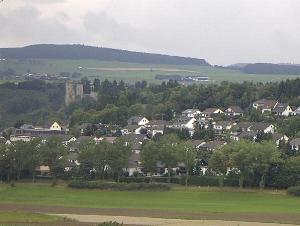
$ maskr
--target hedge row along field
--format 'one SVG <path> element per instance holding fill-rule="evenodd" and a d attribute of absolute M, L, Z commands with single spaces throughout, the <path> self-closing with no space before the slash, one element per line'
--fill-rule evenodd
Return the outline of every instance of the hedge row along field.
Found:
<path fill-rule="evenodd" d="M 155 183 L 116 183 L 112 182 L 92 181 L 78 180 L 74 180 L 69 183 L 68 186 L 72 188 L 85 189 L 94 189 L 107 190 L 128 191 L 166 191 L 171 189 L 171 186 L 167 184 Z"/>

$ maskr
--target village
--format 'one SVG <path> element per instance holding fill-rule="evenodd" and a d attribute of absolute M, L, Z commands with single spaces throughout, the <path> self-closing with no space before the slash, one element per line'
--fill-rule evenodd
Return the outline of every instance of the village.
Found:
<path fill-rule="evenodd" d="M 78 154 L 80 145 L 88 141 L 97 144 L 105 141 L 113 144 L 118 137 L 123 137 L 126 141 L 131 143 L 132 150 L 127 167 L 123 169 L 124 175 L 131 176 L 136 174 L 147 175 L 144 171 L 140 155 L 141 150 L 146 141 L 153 139 L 156 140 L 164 134 L 178 132 L 184 135 L 186 140 L 197 149 L 198 152 L 211 152 L 233 141 L 237 141 L 245 139 L 255 142 L 261 139 L 273 140 L 277 147 L 283 144 L 288 145 L 290 150 L 300 151 L 300 138 L 291 139 L 285 134 L 279 132 L 274 123 L 262 122 L 252 122 L 243 120 L 244 110 L 237 106 L 230 106 L 226 109 L 214 108 L 208 108 L 202 111 L 198 109 L 187 109 L 182 112 L 173 121 L 159 120 L 150 120 L 142 116 L 137 116 L 129 118 L 125 127 L 113 126 L 102 124 L 98 124 L 84 123 L 79 126 L 77 135 L 72 134 L 67 125 L 62 125 L 57 122 L 44 127 L 24 124 L 17 128 L 8 128 L 2 131 L 1 142 L 7 145 L 12 145 L 18 141 L 22 141 L 27 142 L 38 137 L 44 143 L 51 137 L 59 137 L 68 151 L 67 163 L 65 167 L 65 171 L 69 171 L 81 164 L 78 158 Z M 274 100 L 261 99 L 253 103 L 251 107 L 255 110 L 271 117 L 283 119 L 300 115 L 300 107 L 294 108 L 284 103 L 280 103 Z M 167 172 L 167 168 L 165 168 L 158 162 L 155 176 L 162 176 Z M 204 176 L 208 166 L 208 159 L 198 159 L 201 166 L 201 170 Z M 42 175 L 49 175 L 49 166 L 41 166 L 36 170 Z M 202 136 L 204 139 L 197 139 L 197 134 L 200 130 L 205 133 L 213 132 L 213 135 L 207 136 Z M 184 164 L 179 161 L 177 167 L 172 170 L 179 173 L 181 168 L 184 168 Z"/>

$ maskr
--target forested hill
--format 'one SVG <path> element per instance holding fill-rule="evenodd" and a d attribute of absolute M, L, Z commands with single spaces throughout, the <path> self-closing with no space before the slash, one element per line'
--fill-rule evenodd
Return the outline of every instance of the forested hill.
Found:
<path fill-rule="evenodd" d="M 209 64 L 203 59 L 190 58 L 157 54 L 137 52 L 107 48 L 94 47 L 90 46 L 78 45 L 65 45 L 43 44 L 38 45 L 33 45 L 20 48 L 0 48 L 0 57 L 5 58 L 14 58 L 18 59 L 37 58 L 60 59 L 95 59 L 103 61 L 116 61 L 134 63 L 161 64 L 186 65 L 195 65 L 208 66 Z"/>
<path fill-rule="evenodd" d="M 244 73 L 253 74 L 273 74 L 292 75 L 300 75 L 300 66 L 298 65 L 287 65 L 279 64 L 261 63 L 257 63 L 255 64 L 248 64 L 241 68 L 240 70 L 244 72 Z"/>

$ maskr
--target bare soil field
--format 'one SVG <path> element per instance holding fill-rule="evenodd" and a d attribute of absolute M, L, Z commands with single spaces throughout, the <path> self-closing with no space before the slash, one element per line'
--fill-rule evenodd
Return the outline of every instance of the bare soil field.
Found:
<path fill-rule="evenodd" d="M 209 221 L 207 225 L 214 226 L 214 225 L 221 226 L 227 226 L 228 224 L 219 225 L 219 222 L 227 223 L 231 221 L 240 222 L 234 225 L 259 226 L 259 224 L 255 222 L 273 223 L 274 224 L 260 224 L 263 226 L 276 226 L 280 224 L 289 224 L 300 225 L 300 214 L 256 213 L 225 213 L 215 212 L 217 213 L 209 212 L 189 212 L 177 211 L 155 210 L 135 209 L 103 208 L 81 208 L 71 207 L 51 206 L 47 206 L 15 204 L 0 204 L 0 211 L 20 211 L 41 213 L 54 214 L 64 214 L 87 215 L 116 216 L 125 216 L 137 217 L 179 219 L 200 220 L 214 220 L 216 224 L 210 224 Z M 254 222 L 253 224 L 240 224 L 243 222 Z"/>

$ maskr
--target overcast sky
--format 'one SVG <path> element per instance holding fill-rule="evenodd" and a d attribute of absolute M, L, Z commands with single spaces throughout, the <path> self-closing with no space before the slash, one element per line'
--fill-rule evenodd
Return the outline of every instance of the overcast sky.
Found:
<path fill-rule="evenodd" d="M 213 64 L 228 64 L 242 62 L 300 63 L 300 0 L 4 0 L 0 5 L 0 47 L 12 47 L 40 43 L 81 44 L 167 54 L 203 58 Z"/>

